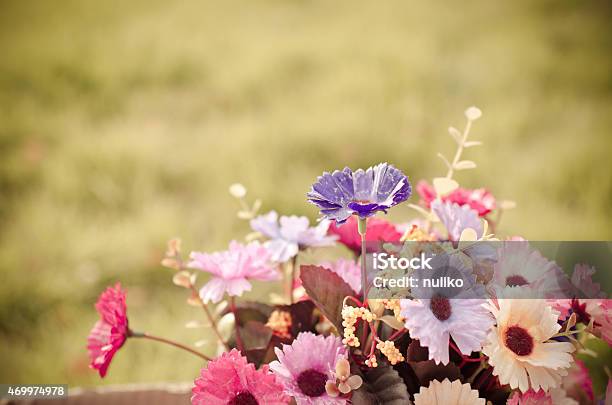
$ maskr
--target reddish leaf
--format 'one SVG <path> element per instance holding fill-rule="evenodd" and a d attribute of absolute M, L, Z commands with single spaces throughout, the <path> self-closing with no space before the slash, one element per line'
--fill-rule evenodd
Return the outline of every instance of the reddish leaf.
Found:
<path fill-rule="evenodd" d="M 300 277 L 303 285 L 308 295 L 322 312 L 336 327 L 340 332 L 342 329 L 342 319 L 341 317 L 342 303 L 345 297 L 350 295 L 355 296 L 357 295 L 348 284 L 343 281 L 338 275 L 323 267 L 311 265 L 303 265 L 300 269 Z"/>

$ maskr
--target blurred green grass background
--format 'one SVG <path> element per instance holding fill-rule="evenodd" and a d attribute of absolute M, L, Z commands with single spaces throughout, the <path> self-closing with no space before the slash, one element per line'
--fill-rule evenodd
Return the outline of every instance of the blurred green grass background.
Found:
<path fill-rule="evenodd" d="M 14 383 L 39 382 L 90 385 L 102 383 L 87 367 L 86 337 L 97 316 L 92 306 L 103 287 L 119 279 L 127 287 L 131 326 L 191 343 L 206 336 L 204 331 L 183 328 L 186 321 L 200 318 L 199 310 L 184 305 L 184 292 L 170 284 L 171 273 L 158 265 L 169 237 L 182 236 L 186 249 L 219 249 L 248 230 L 235 216 L 237 206 L 226 191 L 229 184 L 239 180 L 270 209 L 316 217 L 315 209 L 304 201 L 309 185 L 322 171 L 347 166 L 358 168 L 388 160 L 406 172 L 413 181 L 445 173 L 436 152 L 452 153 L 454 148 L 446 127 L 464 125 L 463 110 L 474 103 L 485 112 L 471 134 L 486 145 L 469 150 L 466 157 L 478 161 L 479 169 L 457 175 L 464 186 L 487 186 L 498 198 L 517 200 L 518 208 L 506 214 L 499 232 L 533 239 L 574 240 L 611 239 L 612 166 L 610 156 L 612 117 L 612 39 L 608 1 L 421 2 L 407 1 L 372 2 L 300 0 L 169 2 L 0 1 L 0 219 L 0 381 Z M 129 342 L 114 361 L 105 383 L 192 380 L 201 364 L 187 355 L 150 342 Z M 393 211 L 393 220 L 406 220 L 414 215 L 406 206 Z"/>

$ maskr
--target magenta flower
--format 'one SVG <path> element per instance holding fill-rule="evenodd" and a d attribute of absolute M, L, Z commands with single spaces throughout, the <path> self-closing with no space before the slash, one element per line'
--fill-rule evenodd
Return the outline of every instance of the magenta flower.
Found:
<path fill-rule="evenodd" d="M 114 287 L 108 287 L 100 296 L 95 306 L 101 318 L 94 326 L 89 335 L 87 348 L 89 352 L 90 362 L 90 367 L 94 369 L 98 370 L 100 377 L 105 377 L 108 368 L 115 354 L 124 344 L 129 332 L 128 325 L 126 302 L 126 295 L 118 282 Z"/>
<path fill-rule="evenodd" d="M 329 233 L 335 235 L 339 236 L 341 243 L 357 254 L 361 254 L 361 237 L 358 232 L 358 223 L 354 216 L 350 216 L 344 225 L 338 226 L 333 222 L 329 227 Z M 371 242 L 395 242 L 399 241 L 402 235 L 392 223 L 380 218 L 373 218 L 368 221 L 366 241 Z"/>
<path fill-rule="evenodd" d="M 284 386 L 284 392 L 294 397 L 298 405 L 346 405 L 346 399 L 329 396 L 325 387 L 328 381 L 335 382 L 335 374 L 336 362 L 347 357 L 347 352 L 340 338 L 332 335 L 326 337 L 315 335 L 309 332 L 303 332 L 298 335 L 291 345 L 283 345 L 282 351 L 278 348 L 274 349 L 278 359 L 270 364 L 270 368 Z"/>
<path fill-rule="evenodd" d="M 216 359 L 208 363 L 207 367 L 202 369 L 199 377 L 194 382 L 195 386 L 192 391 L 191 403 L 195 405 L 209 405 L 213 404 L 234 405 L 284 405 L 289 403 L 289 398 L 283 394 L 283 388 L 269 371 L 268 366 L 264 365 L 260 370 L 256 370 L 254 365 L 247 362 L 246 358 L 240 355 L 239 351 L 234 349 L 228 353 L 224 353 Z"/>
<path fill-rule="evenodd" d="M 253 242 L 244 245 L 232 240 L 227 251 L 217 252 L 211 254 L 196 252 L 191 252 L 188 267 L 210 273 L 212 277 L 210 281 L 200 289 L 200 296 L 205 303 L 212 301 L 216 303 L 220 301 L 225 293 L 231 296 L 241 296 L 244 291 L 250 291 L 252 286 L 249 280 L 271 281 L 280 279 L 280 273 L 270 264 L 271 252 L 258 242 Z"/>
<path fill-rule="evenodd" d="M 585 298 L 606 298 L 606 293 L 601 291 L 600 284 L 593 281 L 592 277 L 596 272 L 595 268 L 587 264 L 579 263 L 574 266 L 574 270 L 570 280 L 572 285 L 577 291 L 580 294 Z"/>
<path fill-rule="evenodd" d="M 382 163 L 364 170 L 360 169 L 354 172 L 348 167 L 341 171 L 337 170 L 332 173 L 324 172 L 312 186 L 311 190 L 307 195 L 308 201 L 318 206 L 323 217 L 335 221 L 339 224 L 344 223 L 352 215 L 356 215 L 362 218 L 370 217 L 378 211 L 386 212 L 389 208 L 409 199 L 411 192 L 411 186 L 406 176 L 399 170 L 387 163 Z"/>
<path fill-rule="evenodd" d="M 542 390 L 535 391 L 531 390 L 524 393 L 516 392 L 507 400 L 507 405 L 578 405 L 578 402 L 568 396 L 564 390 L 560 388 L 555 388 L 546 392 Z"/>
<path fill-rule="evenodd" d="M 484 217 L 496 207 L 496 201 L 493 195 L 487 190 L 483 188 L 477 189 L 472 189 L 458 188 L 441 198 L 443 202 L 457 203 L 460 207 L 466 205 L 477 212 L 479 216 Z M 417 192 L 421 198 L 422 204 L 429 208 L 431 204 L 437 197 L 434 187 L 422 179 L 416 186 Z"/>

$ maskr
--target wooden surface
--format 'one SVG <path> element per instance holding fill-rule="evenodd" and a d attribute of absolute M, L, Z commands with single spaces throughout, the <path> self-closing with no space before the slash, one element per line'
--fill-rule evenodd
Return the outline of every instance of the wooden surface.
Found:
<path fill-rule="evenodd" d="M 190 400 L 192 383 L 183 383 L 179 384 L 144 384 L 101 387 L 93 389 L 69 388 L 69 397 L 60 399 L 39 399 L 17 400 L 0 400 L 0 404 L 5 405 L 83 405 L 81 404 L 102 405 L 110 404 L 115 405 L 138 405 L 142 404 L 151 405 L 181 405 L 190 404 Z"/>

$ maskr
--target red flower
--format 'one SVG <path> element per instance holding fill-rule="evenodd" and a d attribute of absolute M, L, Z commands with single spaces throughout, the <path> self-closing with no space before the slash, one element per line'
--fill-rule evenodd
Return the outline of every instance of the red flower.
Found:
<path fill-rule="evenodd" d="M 462 188 L 458 188 L 442 198 L 442 202 L 447 202 L 456 203 L 461 206 L 465 205 L 469 205 L 471 209 L 476 210 L 481 217 L 485 216 L 495 208 L 496 201 L 493 195 L 487 190 L 483 188 L 475 189 L 474 190 Z M 423 180 L 420 180 L 416 187 L 417 192 L 425 206 L 429 208 L 431 203 L 436 197 L 436 193 L 434 189 L 430 184 Z"/>
<path fill-rule="evenodd" d="M 358 232 L 358 222 L 355 216 L 350 216 L 345 224 L 338 226 L 334 223 L 331 223 L 328 232 L 339 237 L 339 241 L 358 255 L 361 251 L 361 238 Z M 366 239 L 371 242 L 376 241 L 395 242 L 400 240 L 401 235 L 393 224 L 383 219 L 375 218 L 369 218 L 367 226 Z"/>
<path fill-rule="evenodd" d="M 115 353 L 123 346 L 128 334 L 128 324 L 126 302 L 126 295 L 118 282 L 115 287 L 108 287 L 100 296 L 95 306 L 101 318 L 94 326 L 89 335 L 87 348 L 88 348 L 91 368 L 98 370 L 100 377 L 104 377 Z"/>

